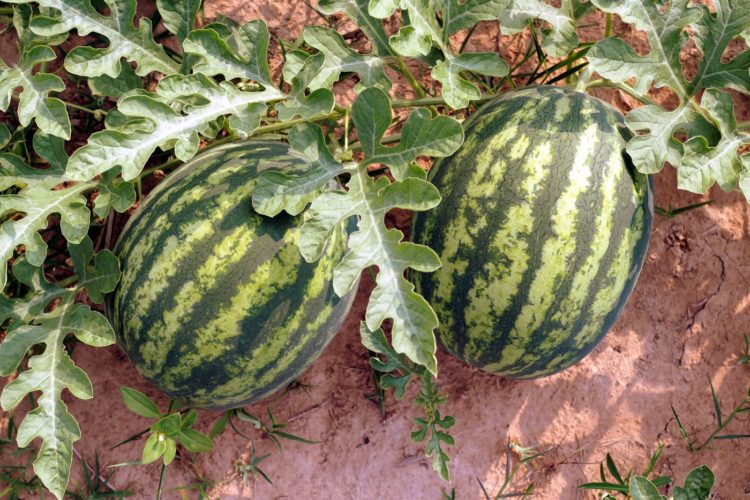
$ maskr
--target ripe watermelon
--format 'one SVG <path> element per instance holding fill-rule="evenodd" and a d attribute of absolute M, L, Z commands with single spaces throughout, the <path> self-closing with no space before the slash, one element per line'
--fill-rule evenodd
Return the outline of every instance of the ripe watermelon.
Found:
<path fill-rule="evenodd" d="M 644 262 L 653 216 L 652 179 L 635 171 L 623 148 L 629 135 L 621 115 L 604 102 L 579 92 L 550 85 L 509 92 L 482 107 L 467 123 L 465 144 L 452 156 L 435 162 L 429 176 L 445 198 L 436 209 L 416 216 L 412 230 L 414 241 L 431 246 L 440 255 L 443 265 L 436 273 L 416 275 L 417 290 L 433 305 L 441 322 L 437 337 L 448 350 L 470 364 L 490 372 L 516 378 L 531 378 L 553 374 L 581 360 L 603 337 L 621 313 Z"/>
<path fill-rule="evenodd" d="M 119 342 L 140 373 L 167 394 L 195 407 L 222 409 L 240 406 L 263 398 L 297 378 L 316 359 L 342 325 L 354 294 L 339 299 L 332 287 L 333 267 L 345 253 L 349 228 L 339 227 L 321 259 L 313 264 L 303 261 L 297 245 L 303 218 L 283 214 L 271 219 L 257 214 L 251 209 L 251 197 L 259 172 L 272 168 L 291 173 L 307 167 L 306 161 L 280 142 L 251 141 L 221 146 L 199 155 L 157 187 L 129 220 L 114 249 L 121 259 L 122 280 L 109 299 L 107 311 L 118 335 Z"/>

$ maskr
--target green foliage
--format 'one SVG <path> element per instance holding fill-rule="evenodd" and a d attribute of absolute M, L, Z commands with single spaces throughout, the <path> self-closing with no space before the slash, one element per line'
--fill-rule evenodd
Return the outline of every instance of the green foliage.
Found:
<path fill-rule="evenodd" d="M 74 302 L 77 289 L 62 288 L 48 282 L 40 269 L 36 269 L 24 259 L 18 259 L 13 267 L 14 278 L 30 290 L 25 295 L 10 299 L 3 297 L 0 303 L 0 323 L 9 324 L 5 339 L 0 346 L 0 375 L 7 376 L 16 371 L 26 355 L 35 345 L 44 344 L 44 351 L 29 358 L 28 369 L 4 387 L 0 399 L 0 404 L 5 411 L 13 410 L 29 393 L 41 392 L 37 407 L 26 415 L 18 430 L 16 441 L 21 448 L 27 446 L 36 438 L 42 438 L 42 443 L 33 470 L 54 494 L 61 497 L 66 488 L 71 464 L 73 443 L 80 438 L 80 428 L 62 400 L 62 391 L 66 389 L 79 399 L 89 399 L 94 396 L 91 382 L 84 372 L 74 364 L 65 348 L 63 341 L 68 334 L 74 334 L 78 340 L 94 347 L 102 347 L 114 343 L 115 337 L 109 322 L 99 313 L 82 304 Z M 53 310 L 48 311 L 50 304 L 59 298 L 59 302 Z M 106 271 L 94 268 L 95 275 Z"/>
<path fill-rule="evenodd" d="M 642 100 L 649 101 L 646 95 L 651 87 L 669 87 L 680 100 L 676 109 L 667 110 L 653 103 L 634 110 L 627 117 L 628 127 L 641 133 L 631 140 L 627 149 L 638 169 L 645 173 L 659 172 L 666 161 L 678 169 L 678 187 L 702 194 L 716 181 L 725 191 L 740 187 L 750 199 L 750 185 L 748 181 L 748 155 L 739 153 L 740 148 L 750 142 L 750 135 L 737 129 L 730 95 L 720 89 L 728 88 L 750 94 L 750 50 L 745 49 L 726 62 L 721 58 L 730 43 L 750 27 L 750 12 L 743 0 L 722 0 L 715 2 L 715 13 L 703 5 L 688 6 L 688 0 L 673 0 L 667 4 L 664 13 L 656 0 L 593 0 L 594 5 L 605 12 L 617 14 L 624 21 L 647 35 L 651 51 L 644 55 L 637 54 L 632 46 L 615 36 L 597 42 L 588 54 L 589 62 L 596 72 Z M 680 60 L 680 52 L 689 40 L 689 31 L 702 56 L 697 71 L 690 81 L 685 78 Z M 674 138 L 679 133 L 686 134 L 688 139 L 683 143 Z M 631 89 L 626 82 L 635 77 L 635 84 Z M 705 90 L 699 102 L 696 97 Z"/>
<path fill-rule="evenodd" d="M 176 446 L 178 443 L 192 453 L 205 452 L 213 448 L 212 439 L 192 428 L 197 419 L 196 411 L 161 413 L 157 405 L 153 401 L 140 391 L 121 385 L 120 392 L 124 403 L 130 411 L 142 417 L 155 420 L 149 429 L 150 434 L 144 445 L 140 463 L 149 464 L 161 458 L 164 465 L 168 465 L 174 460 L 177 450 Z"/>
<path fill-rule="evenodd" d="M 136 202 L 143 177 L 192 158 L 201 147 L 259 134 L 285 139 L 310 162 L 310 169 L 293 178 L 269 170 L 262 178 L 253 203 L 264 214 L 307 212 L 300 249 L 307 260 L 317 258 L 336 222 L 357 216 L 358 226 L 349 252 L 336 268 L 335 290 L 341 295 L 353 287 L 362 269 L 378 269 L 363 328 L 363 343 L 378 355 L 371 360 L 383 387 L 393 387 L 400 398 L 411 380 L 419 376 L 421 388 L 417 403 L 426 413 L 417 423 L 415 437 L 425 439 L 436 469 L 447 478 L 450 418 L 436 409 L 443 399 L 429 374 L 437 374 L 434 331 L 438 324 L 434 311 L 404 275 L 410 269 L 429 273 L 441 264 L 432 249 L 404 241 L 401 231 L 385 226 L 385 214 L 393 208 L 428 210 L 440 202 L 440 195 L 416 164 L 419 158 L 450 156 L 464 140 L 461 124 L 445 114 L 494 97 L 502 86 L 577 79 L 581 89 L 605 86 L 621 89 L 646 104 L 628 114 L 627 123 L 636 134 L 629 142 L 628 151 L 641 172 L 657 172 L 666 161 L 677 167 L 680 187 L 701 193 L 717 181 L 723 189 L 750 191 L 747 123 L 737 123 L 729 90 L 750 94 L 750 51 L 742 48 L 733 58 L 721 59 L 731 41 L 750 34 L 750 13 L 743 0 L 715 0 L 713 9 L 683 1 L 563 0 L 558 8 L 543 0 L 319 0 L 315 9 L 328 27 L 307 27 L 298 41 L 272 40 L 264 21 L 197 23 L 200 0 L 156 1 L 166 31 L 155 38 L 151 19 L 136 19 L 136 0 L 14 0 L 12 22 L 19 50 L 18 62 L 0 62 L 0 108 L 10 119 L 0 126 L 0 310 L 5 335 L 0 348 L 0 374 L 19 376 L 3 388 L 0 403 L 8 410 L 28 395 L 39 395 L 14 437 L 21 448 L 37 437 L 43 438 L 33 467 L 37 478 L 15 482 L 37 495 L 40 482 L 59 498 L 66 492 L 74 443 L 81 433 L 60 397 L 64 388 L 80 399 L 93 396 L 89 379 L 71 360 L 63 341 L 70 335 L 92 346 L 110 345 L 115 338 L 105 318 L 95 310 L 120 277 L 117 257 L 103 248 L 113 239 L 112 211 L 125 212 Z M 155 421 L 144 459 L 170 461 L 178 442 L 197 448 L 208 443 L 192 434 L 190 413 L 162 413 L 130 394 L 129 401 Z M 498 54 L 464 51 L 477 22 L 499 22 L 504 32 L 531 29 L 533 43 L 513 72 Z M 650 50 L 642 55 L 616 36 L 585 45 L 576 36 L 578 20 L 594 8 L 613 14 L 647 34 Z M 701 55 L 696 73 L 687 80 L 678 56 L 691 36 Z M 365 54 L 341 37 L 346 17 L 364 34 L 371 49 Z M 351 106 L 334 98 L 334 84 L 356 78 L 357 99 Z M 669 87 L 677 96 L 677 107 L 665 110 L 647 96 L 654 87 Z M 285 59 L 279 80 L 269 64 L 269 49 L 278 43 Z M 410 84 L 415 98 L 391 100 L 395 79 Z M 238 465 L 238 474 L 266 476 L 258 466 L 265 456 Z M 273 417 L 258 429 L 274 438 L 289 438 Z M 577 73 L 588 63 L 604 79 L 591 81 Z M 718 420 L 722 429 L 747 405 Z M 426 68 L 433 80 L 426 82 L 412 71 Z M 382 22 L 386 17 L 398 32 L 389 37 Z M 518 67 L 536 57 L 536 67 L 528 73 Z M 91 119 L 104 123 L 104 129 L 90 134 Z M 91 37 L 78 43 L 67 41 L 72 33 Z M 418 108 L 394 117 L 395 107 Z M 390 319 L 390 339 L 379 328 Z"/>
<path fill-rule="evenodd" d="M 648 480 L 654 469 L 665 445 L 660 445 L 650 457 L 647 467 L 641 475 L 633 475 L 630 470 L 626 475 L 620 472 L 610 454 L 606 455 L 606 467 L 614 482 L 608 480 L 603 464 L 600 464 L 600 481 L 578 485 L 581 489 L 601 490 L 608 492 L 601 498 L 614 500 L 617 493 L 634 500 L 664 500 L 668 498 L 659 492 L 659 488 L 672 482 L 671 478 L 664 476 L 659 476 Z M 705 500 L 709 498 L 714 480 L 713 472 L 704 465 L 690 471 L 687 475 L 683 486 L 674 486 L 672 500 Z"/>
<path fill-rule="evenodd" d="M 420 390 L 414 401 L 424 411 L 424 417 L 414 418 L 415 429 L 410 436 L 416 442 L 427 441 L 425 452 L 427 456 L 433 456 L 433 469 L 446 481 L 451 480 L 448 465 L 450 458 L 442 446 L 454 446 L 454 438 L 446 431 L 456 423 L 452 416 L 442 416 L 438 407 L 447 402 L 447 397 L 439 391 L 430 373 L 423 366 L 414 364 L 390 346 L 384 332 L 380 329 L 372 331 L 363 323 L 360 329 L 362 343 L 377 356 L 370 357 L 370 364 L 375 371 L 380 373 L 379 382 L 383 389 L 394 388 L 396 397 L 402 398 L 410 381 L 417 378 L 420 382 Z M 385 356 L 384 360 L 377 355 Z"/>
<path fill-rule="evenodd" d="M 0 110 L 6 111 L 10 104 L 14 91 L 18 87 L 24 88 L 19 97 L 18 110 L 18 119 L 22 126 L 29 126 L 33 118 L 39 128 L 46 133 L 58 136 L 65 139 L 70 139 L 71 126 L 64 102 L 57 98 L 49 97 L 49 92 L 59 92 L 65 89 L 65 84 L 59 76 L 47 73 L 33 71 L 34 66 L 54 60 L 56 55 L 53 49 L 48 46 L 38 45 L 22 52 L 20 62 L 14 67 L 10 67 L 0 60 Z"/>

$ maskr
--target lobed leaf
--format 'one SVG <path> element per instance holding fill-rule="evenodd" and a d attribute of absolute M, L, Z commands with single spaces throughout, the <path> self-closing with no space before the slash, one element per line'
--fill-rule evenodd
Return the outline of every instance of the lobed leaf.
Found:
<path fill-rule="evenodd" d="M 632 138 L 627 145 L 627 150 L 638 170 L 643 173 L 655 173 L 661 170 L 666 160 L 676 166 L 680 164 L 683 152 L 683 146 L 674 136 L 679 132 L 686 132 L 689 136 L 702 135 L 710 139 L 717 139 L 718 135 L 714 127 L 704 119 L 700 113 L 691 105 L 685 104 L 672 111 L 668 111 L 656 105 L 648 105 L 632 110 L 625 119 L 629 128 L 634 131 L 648 131 L 643 135 L 639 135 Z"/>
<path fill-rule="evenodd" d="M 320 51 L 325 57 L 324 63 L 319 67 L 317 75 L 310 82 L 308 86 L 312 90 L 323 88 L 331 88 L 343 72 L 359 74 L 360 81 L 355 90 L 359 91 L 367 87 L 376 87 L 387 92 L 391 87 L 391 81 L 385 74 L 383 61 L 380 57 L 360 54 L 348 46 L 341 35 L 332 30 L 316 26 L 307 26 L 303 32 L 303 36 L 306 43 Z"/>
<path fill-rule="evenodd" d="M 209 76 L 222 75 L 228 80 L 238 78 L 244 80 L 253 80 L 267 87 L 274 87 L 267 60 L 268 56 L 269 33 L 267 26 L 263 20 L 254 20 L 236 28 L 226 39 L 213 29 L 200 29 L 192 31 L 183 43 L 184 51 L 194 56 L 195 60 L 192 66 L 192 70 Z"/>
<path fill-rule="evenodd" d="M 91 238 L 86 237 L 79 243 L 69 243 L 68 247 L 78 276 L 78 288 L 85 288 L 90 299 L 97 304 L 102 304 L 104 300 L 104 294 L 114 290 L 121 276 L 119 260 L 111 251 L 105 249 L 95 254 Z"/>
<path fill-rule="evenodd" d="M 30 28 L 37 35 L 52 37 L 64 35 L 75 28 L 82 37 L 93 32 L 103 36 L 109 41 L 109 46 L 104 48 L 96 48 L 88 46 L 79 46 L 70 51 L 65 60 L 65 69 L 71 73 L 88 77 L 93 77 L 106 74 L 113 78 L 117 77 L 120 72 L 120 62 L 122 58 L 137 64 L 136 73 L 143 76 L 153 71 L 157 71 L 167 74 L 179 72 L 179 65 L 168 56 L 162 47 L 153 40 L 151 21 L 142 17 L 137 28 L 133 25 L 136 12 L 136 0 L 103 0 L 111 13 L 108 17 L 100 14 L 89 0 L 34 0 L 41 7 L 58 13 L 53 17 L 40 15 L 32 18 Z M 31 0 L 8 0 L 12 3 L 30 3 Z"/>
<path fill-rule="evenodd" d="M 285 78 L 290 78 L 292 88 L 285 101 L 280 103 L 276 107 L 280 120 L 289 120 L 297 116 L 304 118 L 309 118 L 316 115 L 329 113 L 334 109 L 335 101 L 332 91 L 326 88 L 319 88 L 313 91 L 308 95 L 305 91 L 319 75 L 325 61 L 325 56 L 321 53 L 310 56 L 305 55 L 297 69 L 296 64 L 299 60 L 296 53 L 286 61 L 292 63 L 285 66 Z"/>
<path fill-rule="evenodd" d="M 11 67 L 0 59 L 0 110 L 7 111 L 16 88 L 21 87 L 18 106 L 18 119 L 22 126 L 29 126 L 33 118 L 39 128 L 46 133 L 70 140 L 71 126 L 65 105 L 61 100 L 49 96 L 50 92 L 60 92 L 65 89 L 65 85 L 61 78 L 53 74 L 38 72 L 34 73 L 33 68 L 39 64 L 54 60 L 56 55 L 53 49 L 45 45 L 37 45 L 30 49 L 22 52 L 18 65 Z"/>
<path fill-rule="evenodd" d="M 87 144 L 74 152 L 68 163 L 67 174 L 75 180 L 87 180 L 118 166 L 122 167 L 122 176 L 126 181 L 136 178 L 156 148 L 168 149 L 174 147 L 177 158 L 186 161 L 194 156 L 198 149 L 201 135 L 211 138 L 217 132 L 212 122 L 229 113 L 229 125 L 241 136 L 248 136 L 259 124 L 260 118 L 265 112 L 265 102 L 283 97 L 280 91 L 270 87 L 262 91 L 244 92 L 230 82 L 225 81 L 218 84 L 203 74 L 189 75 L 170 75 L 159 82 L 155 93 L 135 92 L 122 97 L 118 104 L 118 109 L 128 120 L 138 120 L 133 127 L 105 130 L 92 134 Z M 183 98 L 194 98 L 194 104 L 184 107 L 181 113 L 168 104 Z"/>
<path fill-rule="evenodd" d="M 576 22 L 580 14 L 576 8 L 575 0 L 564 0 L 560 8 L 549 5 L 542 0 L 510 0 L 508 6 L 498 11 L 503 33 L 511 33 L 523 30 L 527 27 L 529 21 L 542 20 L 550 25 L 549 31 L 545 33 L 542 42 L 542 46 L 547 53 L 553 57 L 561 57 L 569 53 L 578 46 L 578 38 L 576 32 Z"/>
<path fill-rule="evenodd" d="M 688 85 L 682 72 L 679 55 L 688 38 L 685 27 L 701 18 L 701 9 L 687 6 L 689 0 L 672 0 L 664 13 L 660 12 L 658 4 L 653 0 L 592 0 L 597 7 L 605 12 L 617 14 L 624 22 L 632 24 L 639 30 L 645 32 L 649 42 L 650 52 L 644 56 L 638 55 L 632 47 L 620 39 L 609 38 L 595 44 L 588 53 L 588 59 L 594 70 L 603 76 L 615 82 L 624 82 L 630 78 L 636 78 L 635 91 L 644 95 L 652 84 L 658 87 L 669 86 L 683 101 L 688 94 Z"/>
<path fill-rule="evenodd" d="M 70 187 L 57 190 L 51 190 L 42 185 L 35 185 L 22 190 L 16 194 L 0 196 L 0 217 L 6 217 L 11 214 L 22 213 L 26 215 L 20 218 L 6 220 L 0 227 L 0 289 L 4 289 L 7 279 L 7 261 L 12 257 L 15 250 L 19 245 L 26 245 L 25 255 L 29 263 L 40 267 L 46 258 L 47 244 L 38 232 L 47 227 L 49 215 L 56 213 L 61 215 L 60 225 L 63 234 L 68 241 L 76 243 L 81 241 L 88 232 L 90 213 L 82 193 L 92 188 L 91 184 L 78 184 Z"/>
<path fill-rule="evenodd" d="M 724 191 L 731 191 L 737 187 L 740 175 L 745 169 L 737 150 L 745 144 L 750 144 L 750 135 L 738 131 L 733 109 L 732 97 L 728 94 L 714 89 L 707 89 L 702 96 L 701 105 L 709 114 L 722 136 L 716 145 L 711 145 L 705 137 L 699 135 L 692 137 L 684 143 L 684 155 L 678 169 L 678 188 L 702 194 L 716 181 Z M 750 195 L 750 191 L 745 191 L 746 196 Z M 747 178 L 747 174 L 743 174 L 743 180 Z"/>
<path fill-rule="evenodd" d="M 443 34 L 443 40 L 447 45 L 449 36 L 461 30 L 471 28 L 479 22 L 496 20 L 502 10 L 507 8 L 511 0 L 466 0 L 462 2 L 458 0 L 440 0 L 442 16 Z"/>
<path fill-rule="evenodd" d="M 703 54 L 703 59 L 689 87 L 689 93 L 693 95 L 702 88 L 719 88 L 728 87 L 750 94 L 750 50 L 745 50 L 727 62 L 722 61 L 722 57 L 727 47 L 732 40 L 743 35 L 746 30 L 750 29 L 750 9 L 745 0 L 714 0 L 715 14 L 710 12 L 707 6 L 698 4 L 694 6 L 701 11 L 701 18 L 691 26 L 694 28 L 694 38 L 696 45 Z"/>
<path fill-rule="evenodd" d="M 29 270 L 22 265 L 19 279 L 32 283 L 44 283 L 41 289 L 32 288 L 27 296 L 20 299 L 4 299 L 5 304 L 10 304 L 15 315 L 32 304 L 44 311 L 53 299 L 63 297 L 60 303 L 52 312 L 42 312 L 30 319 L 35 322 L 10 329 L 0 348 L 0 375 L 6 376 L 16 370 L 24 356 L 34 345 L 45 344 L 42 352 L 29 358 L 28 369 L 4 387 L 0 399 L 0 404 L 5 411 L 13 410 L 30 392 L 40 391 L 41 395 L 37 400 L 37 407 L 27 414 L 19 427 L 16 439 L 19 447 L 26 447 L 36 438 L 42 438 L 42 444 L 33 465 L 34 471 L 48 489 L 59 499 L 64 495 L 70 473 L 73 443 L 80 438 L 80 429 L 61 397 L 64 388 L 80 399 L 90 399 L 93 395 L 92 385 L 85 373 L 73 363 L 63 344 L 64 337 L 71 333 L 86 344 L 99 347 L 113 344 L 116 338 L 109 323 L 102 315 L 85 305 L 73 303 L 74 290 L 61 289 L 47 283 L 40 270 L 33 280 L 29 279 Z"/>
<path fill-rule="evenodd" d="M 448 117 L 431 118 L 425 110 L 413 111 L 402 129 L 401 145 L 389 148 L 382 145 L 382 138 L 391 123 L 392 115 L 389 98 L 379 89 L 370 88 L 360 93 L 352 108 L 352 117 L 365 158 L 359 163 L 339 163 L 328 150 L 321 129 L 315 125 L 306 124 L 294 130 L 290 137 L 290 144 L 310 161 L 311 167 L 304 175 L 288 176 L 269 171 L 260 176 L 253 200 L 254 208 L 267 215 L 273 215 L 285 210 L 293 214 L 298 213 L 312 200 L 300 239 L 300 249 L 305 260 L 314 260 L 320 255 L 329 236 L 337 224 L 353 216 L 359 217 L 358 230 L 350 236 L 348 252 L 334 270 L 334 289 L 338 295 L 344 295 L 353 287 L 362 271 L 370 266 L 377 266 L 376 286 L 371 295 L 365 318 L 367 330 L 376 331 L 387 318 L 393 321 L 392 337 L 394 349 L 435 374 L 436 370 L 434 330 L 438 324 L 434 311 L 405 278 L 404 273 L 409 268 L 425 272 L 434 271 L 440 264 L 437 255 L 428 247 L 403 241 L 403 232 L 385 227 L 384 216 L 393 208 L 424 210 L 434 207 L 441 200 L 438 191 L 426 180 L 408 175 L 406 166 L 419 155 L 447 156 L 459 147 L 464 135 L 459 123 Z M 367 166 L 373 163 L 385 163 L 394 169 L 397 180 L 391 183 L 384 177 L 373 180 L 367 173 Z M 350 175 L 346 190 L 328 190 L 317 196 L 317 191 L 342 172 Z"/>
<path fill-rule="evenodd" d="M 478 100 L 481 96 L 480 90 L 471 82 L 461 76 L 461 71 L 470 71 L 481 74 L 501 77 L 507 75 L 509 71 L 507 64 L 495 53 L 463 53 L 454 57 L 449 57 L 437 63 L 432 71 L 432 77 L 442 84 L 442 94 L 447 104 L 454 109 L 464 108 L 473 100 Z"/>
<path fill-rule="evenodd" d="M 114 78 L 106 74 L 94 77 L 88 79 L 88 83 L 93 95 L 106 96 L 118 98 L 130 91 L 143 88 L 143 82 L 128 63 L 120 61 L 121 68 L 120 73 Z"/>
<path fill-rule="evenodd" d="M 317 7 L 323 13 L 329 15 L 339 12 L 346 14 L 365 34 L 372 44 L 373 50 L 373 54 L 384 56 L 393 54 L 388 41 L 388 36 L 384 30 L 382 21 L 370 15 L 368 8 L 370 0 L 319 0 Z"/>
<path fill-rule="evenodd" d="M 184 41 L 193 29 L 196 17 L 201 4 L 201 0 L 157 0 L 157 7 L 162 18 L 165 27 L 181 41 Z"/>

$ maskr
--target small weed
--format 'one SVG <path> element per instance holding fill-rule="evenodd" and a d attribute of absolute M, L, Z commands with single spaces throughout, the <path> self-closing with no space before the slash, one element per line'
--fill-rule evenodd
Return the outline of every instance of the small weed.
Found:
<path fill-rule="evenodd" d="M 718 396 L 712 383 L 709 377 L 709 382 L 716 421 L 716 426 L 712 432 L 701 445 L 695 446 L 695 440 L 691 440 L 679 416 L 674 407 L 671 408 L 677 422 L 680 434 L 690 451 L 697 451 L 702 449 L 709 445 L 713 440 L 739 439 L 750 438 L 750 434 L 722 434 L 728 425 L 739 415 L 750 410 L 750 388 L 743 399 L 742 399 L 725 418 L 722 414 Z"/>
<path fill-rule="evenodd" d="M 536 451 L 536 446 L 526 447 L 508 440 L 505 451 L 506 459 L 505 465 L 504 480 L 498 492 L 493 496 L 490 495 L 485 486 L 478 477 L 476 478 L 482 492 L 486 500 L 498 500 L 504 498 L 518 497 L 527 498 L 533 494 L 534 485 L 533 481 L 529 482 L 522 491 L 510 492 L 505 492 L 514 481 L 522 466 L 526 466 L 531 465 L 533 461 L 549 452 L 552 448 L 540 452 Z M 515 464 L 513 457 L 516 457 Z"/>
<path fill-rule="evenodd" d="M 256 456 L 256 452 L 254 444 L 251 449 L 251 455 L 249 461 L 245 461 L 241 459 L 236 459 L 234 462 L 235 471 L 240 475 L 243 485 L 247 488 L 248 484 L 248 477 L 252 474 L 254 481 L 259 474 L 268 484 L 273 484 L 268 475 L 257 465 L 272 454 L 267 454 L 260 456 Z"/>
<path fill-rule="evenodd" d="M 668 218 L 673 218 L 682 213 L 713 203 L 713 199 L 700 202 L 696 203 L 687 205 L 682 207 L 674 208 L 670 205 L 666 209 L 658 206 L 654 208 L 654 211 L 657 215 Z"/>
<path fill-rule="evenodd" d="M 95 454 L 93 467 L 86 462 L 82 457 L 79 457 L 82 467 L 84 478 L 84 484 L 78 489 L 74 491 L 69 490 L 65 492 L 72 500 L 91 500 L 107 498 L 116 498 L 120 499 L 134 495 L 133 491 L 116 489 L 109 483 L 112 473 L 104 477 L 99 458 L 98 453 Z"/>
<path fill-rule="evenodd" d="M 648 479 L 652 472 L 663 450 L 664 445 L 660 444 L 651 456 L 648 465 L 642 474 L 638 475 L 633 475 L 631 470 L 624 474 L 617 467 L 610 453 L 607 453 L 605 461 L 607 470 L 612 479 L 610 480 L 605 472 L 605 465 L 600 462 L 600 481 L 587 483 L 578 486 L 584 489 L 603 490 L 607 492 L 603 498 L 606 499 L 612 499 L 616 498 L 609 492 L 616 493 L 620 493 L 629 498 L 635 489 L 651 494 L 655 492 L 656 496 L 637 497 L 639 498 L 656 499 L 661 499 L 661 495 L 658 492 L 657 488 L 668 484 L 673 480 L 665 476 L 658 476 L 651 480 Z"/>

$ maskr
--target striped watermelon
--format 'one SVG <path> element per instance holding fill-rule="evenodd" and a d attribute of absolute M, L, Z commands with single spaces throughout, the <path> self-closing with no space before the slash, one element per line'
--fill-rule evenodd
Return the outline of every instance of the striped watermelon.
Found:
<path fill-rule="evenodd" d="M 636 172 L 623 150 L 629 134 L 619 113 L 606 103 L 582 93 L 550 85 L 511 91 L 480 109 L 467 123 L 465 144 L 452 156 L 435 162 L 429 177 L 445 198 L 436 209 L 416 216 L 412 230 L 414 240 L 435 249 L 444 264 L 436 273 L 416 275 L 417 290 L 433 305 L 442 324 L 437 335 L 444 347 L 463 360 L 486 371 L 515 378 L 531 378 L 553 374 L 580 360 L 598 343 L 618 318 L 633 288 L 645 258 L 653 214 L 652 179 Z"/>
<path fill-rule="evenodd" d="M 154 190 L 128 222 L 116 246 L 122 265 L 122 280 L 108 301 L 108 312 L 120 343 L 140 373 L 170 396 L 195 407 L 218 409 L 235 407 L 261 399 L 295 379 L 316 359 L 343 323 L 354 294 L 339 300 L 332 287 L 333 268 L 346 250 L 347 228 L 338 228 L 319 262 L 305 263 L 297 246 L 302 218 L 283 214 L 271 219 L 253 212 L 250 199 L 259 173 L 272 167 L 289 173 L 306 168 L 307 162 L 282 143 L 251 141 L 217 147 L 196 157 Z"/>

